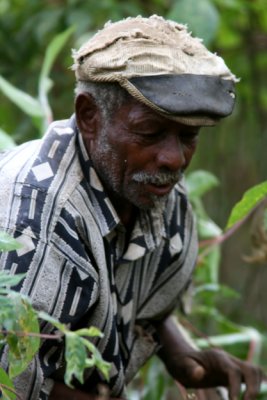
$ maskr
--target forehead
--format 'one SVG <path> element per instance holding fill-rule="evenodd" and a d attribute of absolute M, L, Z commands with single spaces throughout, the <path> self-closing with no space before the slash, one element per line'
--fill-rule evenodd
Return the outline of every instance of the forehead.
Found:
<path fill-rule="evenodd" d="M 133 122 L 133 123 L 141 119 L 146 119 L 164 122 L 168 123 L 168 120 L 147 106 L 139 102 L 134 99 L 130 100 L 132 101 L 123 104 L 119 113 L 119 116 L 123 116 L 126 117 L 129 122 Z"/>
<path fill-rule="evenodd" d="M 138 101 L 131 97 L 118 109 L 114 116 L 114 117 L 117 122 L 121 122 L 130 126 L 134 125 L 147 124 L 163 126 L 170 127 L 170 126 L 179 128 L 184 127 L 188 129 L 198 130 L 201 126 L 186 124 L 176 121 L 172 118 L 168 118 L 155 111 L 146 105 Z"/>

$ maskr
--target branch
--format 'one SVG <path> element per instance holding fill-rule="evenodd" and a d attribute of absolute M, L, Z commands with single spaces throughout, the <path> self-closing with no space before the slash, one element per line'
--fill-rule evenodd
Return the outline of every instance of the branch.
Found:
<path fill-rule="evenodd" d="M 17 400 L 23 400 L 23 398 L 19 396 L 19 395 L 14 389 L 9 386 L 6 385 L 2 383 L 0 383 L 0 388 L 6 389 L 7 390 L 16 395 Z"/>
<path fill-rule="evenodd" d="M 213 247 L 222 243 L 225 241 L 235 233 L 251 216 L 265 201 L 266 203 L 266 199 L 265 197 L 260 201 L 259 201 L 257 205 L 249 211 L 247 215 L 242 219 L 234 224 L 232 227 L 227 230 L 222 234 L 214 238 L 209 239 L 200 241 L 199 244 L 199 248 L 209 246 L 202 252 L 201 257 L 199 257 L 200 260 L 204 258 L 212 249 Z"/>
<path fill-rule="evenodd" d="M 46 334 L 30 332 L 16 331 L 0 330 L 0 333 L 4 335 L 5 336 L 8 334 L 14 334 L 19 337 L 23 337 L 27 336 L 34 337 L 39 337 L 45 339 L 49 339 L 56 340 L 61 339 L 64 335 L 63 333 L 59 334 Z"/>

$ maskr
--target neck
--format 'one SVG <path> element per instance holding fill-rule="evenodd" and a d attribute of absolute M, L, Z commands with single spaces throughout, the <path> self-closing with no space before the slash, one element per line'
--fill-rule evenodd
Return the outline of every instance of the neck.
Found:
<path fill-rule="evenodd" d="M 119 197 L 113 193 L 108 192 L 108 194 L 111 201 L 122 223 L 129 232 L 131 232 L 134 226 L 138 212 L 138 208 L 131 203 L 127 200 Z"/>
<path fill-rule="evenodd" d="M 120 218 L 122 223 L 125 227 L 128 232 L 131 233 L 134 227 L 138 211 L 135 207 L 131 213 L 125 212 L 123 211 L 119 213 Z"/>

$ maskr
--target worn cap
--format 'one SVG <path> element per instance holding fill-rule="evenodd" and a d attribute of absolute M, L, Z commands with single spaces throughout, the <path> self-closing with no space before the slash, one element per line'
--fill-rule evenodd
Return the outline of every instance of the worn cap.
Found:
<path fill-rule="evenodd" d="M 108 23 L 77 51 L 73 51 L 74 63 L 73 67 L 77 79 L 83 81 L 108 82 L 117 82 L 135 98 L 166 117 L 191 125 L 213 125 L 221 118 L 231 114 L 235 102 L 234 85 L 237 80 L 227 67 L 222 58 L 208 51 L 200 39 L 192 37 L 185 26 L 158 16 L 154 15 L 148 18 L 137 17 L 129 18 L 113 23 Z"/>

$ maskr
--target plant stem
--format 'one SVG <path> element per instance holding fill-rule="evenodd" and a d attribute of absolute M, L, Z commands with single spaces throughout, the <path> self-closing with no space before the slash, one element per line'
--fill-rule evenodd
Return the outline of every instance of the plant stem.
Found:
<path fill-rule="evenodd" d="M 5 335 L 6 336 L 8 334 L 14 334 L 19 337 L 29 336 L 32 337 L 39 337 L 45 339 L 49 339 L 56 340 L 60 339 L 65 335 L 63 334 L 46 334 L 30 332 L 14 331 L 0 330 L 0 333 Z"/>
<path fill-rule="evenodd" d="M 18 393 L 12 388 L 2 383 L 0 383 L 0 388 L 6 389 L 7 390 L 16 395 L 17 400 L 23 400 L 22 397 L 20 397 Z"/>

